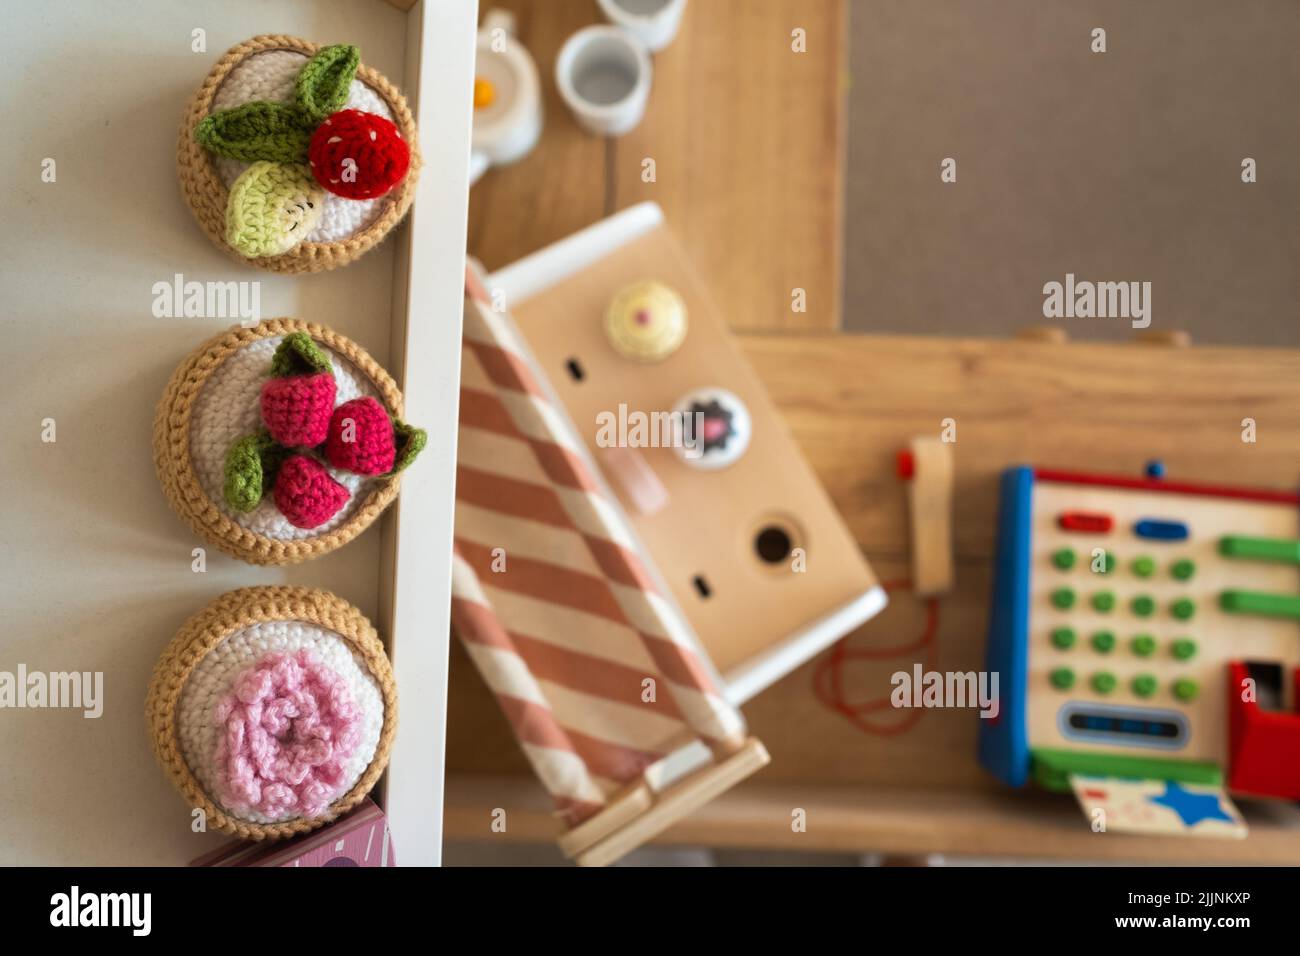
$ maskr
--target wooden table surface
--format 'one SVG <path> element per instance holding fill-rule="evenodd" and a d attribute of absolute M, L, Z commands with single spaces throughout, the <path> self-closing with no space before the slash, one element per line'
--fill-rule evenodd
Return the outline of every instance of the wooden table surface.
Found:
<path fill-rule="evenodd" d="M 941 603 L 937 650 L 940 670 L 982 668 L 995 527 L 997 475 L 1017 462 L 1139 475 L 1145 460 L 1161 457 L 1172 477 L 1286 489 L 1300 484 L 1300 351 L 1075 344 L 819 334 L 742 336 L 742 343 L 819 476 L 882 579 L 906 577 L 908 548 L 904 489 L 894 476 L 894 451 L 913 435 L 937 434 L 945 417 L 957 422 L 955 509 L 956 589 Z M 1077 842 L 1094 837 L 1068 795 L 1045 796 L 1052 808 L 1034 812 L 1035 838 L 1027 842 L 1022 802 L 980 769 L 975 758 L 976 719 L 972 711 L 934 710 L 898 737 L 866 735 L 817 702 L 810 663 L 744 706 L 752 729 L 772 752 L 771 766 L 666 837 L 738 845 L 787 845 L 789 807 L 816 803 L 834 820 L 843 848 L 1015 853 L 1031 849 L 1077 857 L 1300 862 L 1300 816 L 1288 807 L 1245 808 L 1253 833 L 1247 841 L 1188 841 L 1154 838 Z M 527 818 L 533 785 L 504 719 L 459 647 L 453 654 L 448 745 L 448 836 L 474 836 L 490 807 L 518 807 Z M 885 612 L 849 638 L 853 646 L 890 646 L 911 641 L 919 633 L 923 612 L 902 592 Z M 915 661 L 915 653 L 847 674 L 849 691 L 887 688 L 887 675 Z M 758 822 L 751 808 L 764 800 L 787 806 L 781 816 Z M 915 816 L 903 841 L 884 838 L 911 806 Z M 970 835 L 967 812 L 1003 834 Z M 1258 442 L 1243 444 L 1241 421 L 1256 420 Z M 855 800 L 866 815 L 852 823 Z"/>
<path fill-rule="evenodd" d="M 845 4 L 840 0 L 692 1 L 676 43 L 655 58 L 654 86 L 646 119 L 636 131 L 618 140 L 601 140 L 579 131 L 555 92 L 553 69 L 557 49 L 574 30 L 601 19 L 592 0 L 505 0 L 541 71 L 547 121 L 540 147 L 513 167 L 490 170 L 470 195 L 470 251 L 493 270 L 636 202 L 656 200 L 709 284 L 796 437 L 870 560 L 885 581 L 909 574 L 905 490 L 894 474 L 894 452 L 913 436 L 938 434 L 945 418 L 957 420 L 955 514 L 956 588 L 941 604 L 936 666 L 947 671 L 982 668 L 995 528 L 997 474 L 1017 462 L 1138 474 L 1148 458 L 1162 458 L 1177 478 L 1292 488 L 1300 476 L 1300 351 L 839 336 Z M 1276 803 L 1245 806 L 1253 834 L 1242 842 L 1093 835 L 1067 795 L 1009 792 L 979 768 L 975 756 L 976 719 L 970 711 L 935 710 L 899 736 L 870 736 L 824 707 L 812 693 L 814 661 L 746 704 L 745 716 L 773 755 L 770 767 L 664 834 L 663 840 L 731 845 L 1182 862 L 1300 862 L 1300 810 Z M 551 839 L 559 831 L 497 706 L 458 644 L 454 645 L 450 686 L 446 831 L 449 838 L 489 838 L 492 808 L 506 808 L 512 838 Z M 852 646 L 887 647 L 911 641 L 920 631 L 924 611 L 903 591 L 884 614 L 849 637 Z M 888 673 L 910 666 L 915 654 L 847 671 L 849 692 L 887 687 Z M 791 808 L 809 810 L 809 833 L 791 836 Z M 1259 442 L 1241 442 L 1241 420 L 1256 419 Z M 807 290 L 808 312 L 791 312 L 791 289 Z M 791 53 L 790 33 L 804 28 L 809 52 Z M 656 182 L 641 180 L 645 158 L 655 159 Z"/>
<path fill-rule="evenodd" d="M 544 97 L 545 124 L 542 139 L 532 153 L 512 166 L 489 170 L 470 194 L 469 251 L 492 271 L 632 204 L 658 201 L 736 330 L 829 330 L 839 328 L 842 230 L 841 214 L 846 20 L 844 0 L 697 0 L 688 4 L 677 40 L 654 58 L 652 91 L 646 117 L 638 128 L 621 138 L 604 140 L 578 128 L 556 91 L 553 66 L 560 46 L 577 29 L 603 21 L 595 0 L 483 0 L 483 10 L 496 6 L 516 14 L 518 37 L 537 61 Z M 792 289 L 804 289 L 807 311 L 792 311 Z M 806 53 L 792 51 L 793 30 L 806 31 Z M 643 182 L 643 162 L 654 160 L 655 182 Z"/>

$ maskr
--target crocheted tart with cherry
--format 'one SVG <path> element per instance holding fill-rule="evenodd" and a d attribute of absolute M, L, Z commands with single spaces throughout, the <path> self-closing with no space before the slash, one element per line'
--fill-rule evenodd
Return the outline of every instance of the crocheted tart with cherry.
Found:
<path fill-rule="evenodd" d="M 159 405 L 155 421 L 155 461 L 161 483 L 172 506 L 194 530 L 222 550 L 253 564 L 281 564 L 301 561 L 341 546 L 369 525 L 396 496 L 401 475 L 426 446 L 426 433 L 401 419 L 402 397 L 391 377 L 359 346 L 330 329 L 293 319 L 271 319 L 250 329 L 236 328 L 204 344 L 176 370 Z"/>
<path fill-rule="evenodd" d="M 318 271 L 349 262 L 378 242 L 409 209 L 419 162 L 413 118 L 401 94 L 381 75 L 361 65 L 358 48 L 344 44 L 322 47 L 291 37 L 257 37 L 228 52 L 193 99 L 181 131 L 178 165 L 182 188 L 198 220 L 217 243 L 255 266 L 283 272 Z"/>

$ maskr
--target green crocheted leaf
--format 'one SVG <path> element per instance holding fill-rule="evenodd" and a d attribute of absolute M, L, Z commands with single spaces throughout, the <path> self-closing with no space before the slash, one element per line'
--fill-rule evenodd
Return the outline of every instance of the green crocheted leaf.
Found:
<path fill-rule="evenodd" d="M 392 475 L 401 471 L 411 464 L 425 447 L 427 443 L 427 433 L 422 429 L 416 428 L 394 418 L 394 437 L 397 450 L 394 466 L 388 475 Z"/>
<path fill-rule="evenodd" d="M 264 430 L 239 439 L 230 449 L 225 460 L 224 471 L 223 496 L 228 505 L 237 512 L 246 513 L 257 507 L 264 495 L 273 485 L 276 473 L 288 452 L 272 440 L 268 432 Z"/>
<path fill-rule="evenodd" d="M 288 334 L 278 346 L 272 360 L 271 369 L 271 377 L 281 377 L 298 374 L 310 374 L 320 372 L 332 372 L 332 367 L 327 355 L 316 343 L 308 333 L 299 331 Z"/>
<path fill-rule="evenodd" d="M 195 140 L 205 148 L 220 155 L 250 163 L 259 160 L 283 163 L 305 163 L 314 126 L 297 107 L 277 103 L 257 101 L 206 116 L 195 128 Z"/>
<path fill-rule="evenodd" d="M 359 64 L 359 49 L 354 46 L 341 44 L 323 48 L 312 57 L 298 75 L 295 88 L 296 100 L 299 109 L 316 124 L 343 108 L 349 97 L 350 87 Z"/>

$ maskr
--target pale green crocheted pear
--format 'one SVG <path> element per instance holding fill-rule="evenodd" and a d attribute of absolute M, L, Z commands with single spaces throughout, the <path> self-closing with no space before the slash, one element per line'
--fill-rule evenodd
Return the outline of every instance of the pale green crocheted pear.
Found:
<path fill-rule="evenodd" d="M 308 167 L 300 164 L 285 164 L 261 161 L 252 164 L 233 184 L 228 198 L 226 241 L 242 255 L 251 258 L 281 255 L 294 247 L 316 228 L 321 218 L 325 194 L 315 181 Z"/>

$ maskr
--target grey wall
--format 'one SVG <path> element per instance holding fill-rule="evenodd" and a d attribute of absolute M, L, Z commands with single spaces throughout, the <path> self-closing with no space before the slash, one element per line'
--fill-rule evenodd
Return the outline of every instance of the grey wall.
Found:
<path fill-rule="evenodd" d="M 1196 342 L 1300 345 L 1297 315 L 1300 245 L 1300 4 L 1283 0 L 1143 0 L 849 0 L 851 26 L 844 327 L 851 330 L 1001 336 L 1027 324 L 1042 324 L 1043 284 L 1073 271 L 1080 279 L 1151 281 L 1153 329 L 1188 329 Z M 1071 338 L 1121 338 L 1133 334 L 1127 322 L 1113 320 L 1063 319 Z M 938 169 L 944 156 L 957 159 L 957 183 L 941 184 Z M 1242 184 L 1240 162 L 1247 155 L 1258 160 L 1258 183 Z M 1090 52 L 1091 30 L 1107 29 L 1107 53 Z"/>

